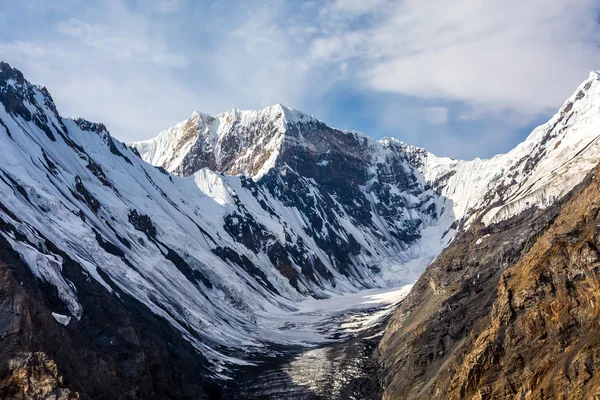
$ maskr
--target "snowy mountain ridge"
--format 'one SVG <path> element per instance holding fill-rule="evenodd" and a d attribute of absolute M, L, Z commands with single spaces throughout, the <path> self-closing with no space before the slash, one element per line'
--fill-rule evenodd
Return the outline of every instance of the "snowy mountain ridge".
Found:
<path fill-rule="evenodd" d="M 490 159 L 478 159 L 466 161 L 437 156 L 423 149 L 401 143 L 413 163 L 423 174 L 427 182 L 435 187 L 440 194 L 452 200 L 455 217 L 467 224 L 480 217 L 485 224 L 499 222 L 534 206 L 544 208 L 563 196 L 581 181 L 582 177 L 600 162 L 600 76 L 598 72 L 592 72 L 560 109 L 548 122 L 538 127 L 521 143 L 508 153 L 497 155 Z"/>
<path fill-rule="evenodd" d="M 314 117 L 278 104 L 258 111 L 233 109 L 214 117 L 200 112 L 194 112 L 190 118 L 160 133 L 156 139 L 129 144 L 136 148 L 147 162 L 164 167 L 169 172 L 188 175 L 203 166 L 222 171 L 231 175 L 243 173 L 257 180 L 273 167 L 283 144 L 287 124 L 310 124 L 318 122 Z M 256 157 L 257 152 L 261 157 Z"/>
<path fill-rule="evenodd" d="M 266 351 L 264 342 L 295 344 L 328 340 L 317 331 L 318 321 L 313 321 L 314 328 L 288 331 L 285 327 L 299 302 L 310 297 L 320 299 L 365 289 L 411 283 L 451 237 L 452 215 L 443 212 L 443 198 L 422 185 L 415 170 L 400 153 L 396 153 L 357 134 L 340 132 L 299 114 L 271 110 L 297 129 L 280 152 L 288 158 L 282 170 L 269 169 L 256 181 L 243 176 L 228 176 L 202 167 L 187 177 L 174 176 L 141 160 L 133 150 L 112 138 L 103 124 L 61 117 L 47 91 L 26 81 L 19 71 L 0 63 L 0 234 L 42 283 L 57 290 L 50 305 L 55 320 L 69 331 L 91 319 L 90 309 L 83 306 L 90 285 L 95 281 L 116 299 L 133 299 L 159 318 L 168 322 L 211 363 L 214 376 L 221 376 L 232 363 L 242 363 L 247 354 Z M 212 160 L 226 163 L 227 157 L 254 142 L 237 140 L 234 127 L 247 117 L 258 123 L 243 132 L 267 132 L 273 136 L 262 144 L 276 143 L 284 120 L 234 111 L 225 114 L 224 142 L 220 143 L 209 118 L 198 113 L 195 120 L 205 134 L 201 145 L 217 150 Z M 303 146 L 286 146 L 294 141 L 312 143 L 310 161 Z M 184 128 L 177 143 L 188 146 Z M 87 278 L 74 277 L 73 268 Z M 232 139 L 235 152 L 226 146 Z"/>
<path fill-rule="evenodd" d="M 486 224 L 501 221 L 534 206 L 543 208 L 570 191 L 599 160 L 598 134 L 595 128 L 600 118 L 598 98 L 600 94 L 599 75 L 593 71 L 550 120 L 533 131 L 526 140 L 509 152 L 486 160 L 478 159 L 467 161 L 435 156 L 427 151 L 391 138 L 385 138 L 378 141 L 382 148 L 399 153 L 421 172 L 425 185 L 431 185 L 443 196 L 451 201 L 455 218 L 467 225 L 478 217 Z M 210 120 L 215 131 L 210 137 L 211 146 L 203 146 L 201 152 L 190 144 L 196 142 L 207 143 L 206 134 L 190 133 L 189 124 L 199 126 L 197 132 L 203 132 L 202 125 L 196 122 L 197 112 L 191 118 L 160 134 L 157 138 L 143 142 L 132 143 L 140 152 L 144 160 L 178 174 L 189 175 L 202 166 L 228 174 L 246 174 L 256 181 L 272 168 L 281 167 L 289 161 L 284 154 L 286 147 L 302 146 L 313 153 L 330 149 L 316 149 L 315 141 L 307 140 L 297 131 L 320 129 L 312 126 L 325 125 L 311 116 L 278 104 L 260 111 L 243 111 L 233 110 L 215 117 L 204 116 L 202 120 Z M 218 149 L 216 159 L 223 160 L 228 152 L 225 148 L 233 142 L 237 157 L 229 157 L 222 163 L 203 160 L 212 148 Z M 186 131 L 187 146 L 178 146 L 177 139 Z M 371 147 L 378 148 L 375 140 L 365 137 Z M 376 158 L 383 150 L 377 149 L 368 156 Z M 277 127 L 272 130 L 264 130 L 264 126 Z M 327 165 L 328 160 L 321 160 L 319 165 Z M 355 132 L 344 132 L 348 134 L 362 135 Z"/>

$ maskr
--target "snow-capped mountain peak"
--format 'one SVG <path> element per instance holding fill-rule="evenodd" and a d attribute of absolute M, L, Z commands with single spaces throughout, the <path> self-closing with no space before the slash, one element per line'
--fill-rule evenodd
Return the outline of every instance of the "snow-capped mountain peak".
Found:
<path fill-rule="evenodd" d="M 285 124 L 289 123 L 308 122 L 315 122 L 316 118 L 311 115 L 278 103 L 260 110 L 243 110 L 234 108 L 224 113 L 219 114 L 214 118 L 219 118 L 223 116 L 238 119 L 243 123 L 249 123 L 257 119 L 261 118 L 273 120 L 278 120 Z"/>
<path fill-rule="evenodd" d="M 455 217 L 468 223 L 478 217 L 487 224 L 511 217 L 531 207 L 545 208 L 571 190 L 600 160 L 600 76 L 598 72 L 591 72 L 588 79 L 583 82 L 549 121 L 538 127 L 521 143 L 508 153 L 497 155 L 490 159 L 477 159 L 466 161 L 436 156 L 426 150 L 403 144 L 409 158 L 431 184 L 443 195 L 452 200 Z"/>
<path fill-rule="evenodd" d="M 279 104 L 260 110 L 243 110 L 233 109 L 215 116 L 194 112 L 190 118 L 160 133 L 158 137 L 148 141 L 131 143 L 130 145 L 137 149 L 145 160 L 155 165 L 159 165 L 176 174 L 188 175 L 204 167 L 232 174 L 245 174 L 256 180 L 265 174 L 275 165 L 289 127 L 304 124 L 314 124 L 318 122 L 314 117 Z"/>

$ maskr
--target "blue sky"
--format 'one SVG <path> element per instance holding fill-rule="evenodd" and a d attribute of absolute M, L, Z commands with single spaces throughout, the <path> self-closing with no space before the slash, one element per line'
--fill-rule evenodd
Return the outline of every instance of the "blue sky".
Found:
<path fill-rule="evenodd" d="M 87 0 L 25 0 L 17 3 L 5 0 L 0 12 L 0 58 L 23 71 L 30 81 L 48 86 L 62 114 L 104 122 L 114 136 L 124 141 L 146 139 L 188 117 L 195 110 L 215 114 L 232 108 L 255 109 L 278 103 L 303 110 L 336 127 L 363 131 L 373 137 L 392 136 L 409 143 L 422 146 L 437 154 L 461 158 L 487 157 L 509 150 L 536 126 L 549 118 L 592 70 L 600 69 L 599 0 L 573 0 L 567 1 L 523 0 L 328 0 L 306 1 L 260 0 Z"/>

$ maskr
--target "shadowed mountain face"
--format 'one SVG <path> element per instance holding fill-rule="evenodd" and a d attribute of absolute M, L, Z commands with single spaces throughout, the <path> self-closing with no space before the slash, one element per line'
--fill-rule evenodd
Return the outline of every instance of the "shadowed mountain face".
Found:
<path fill-rule="evenodd" d="M 335 340 L 348 339 L 348 345 L 327 349 L 322 365 L 337 369 L 322 372 L 327 386 L 339 375 L 365 389 L 374 384 L 356 373 L 349 375 L 339 365 L 367 365 L 371 374 L 374 367 L 364 353 L 375 345 L 379 336 L 369 335 L 368 346 L 344 331 L 343 315 L 366 317 L 364 312 L 331 310 L 321 313 L 305 309 L 305 304 L 369 288 L 400 286 L 414 282 L 434 259 L 389 326 L 379 349 L 389 396 L 458 393 L 458 396 L 498 392 L 494 382 L 513 382 L 515 378 L 472 367 L 469 361 L 486 353 L 474 341 L 482 331 L 515 347 L 519 336 L 512 337 L 501 321 L 486 325 L 505 306 L 497 303 L 503 295 L 494 295 L 500 282 L 511 282 L 502 273 L 535 249 L 537 238 L 549 231 L 567 199 L 564 198 L 600 160 L 596 127 L 600 125 L 600 83 L 594 73 L 547 124 L 540 127 L 515 150 L 490 160 L 458 161 L 439 157 L 392 139 L 377 141 L 355 132 L 337 130 L 306 114 L 278 105 L 259 111 L 233 110 L 213 117 L 200 113 L 162 133 L 155 139 L 131 144 L 131 147 L 112 139 L 104 124 L 61 117 L 47 90 L 29 83 L 19 71 L 0 63 L 0 395 L 61 398 L 211 398 L 219 397 L 226 378 L 248 367 L 248 361 L 283 355 L 306 344 L 322 344 L 328 340 L 322 326 L 339 326 Z M 331 321 L 306 321 L 307 314 L 324 319 L 329 311 Z M 454 359 L 454 355 L 481 349 L 468 358 Z M 296 381 L 312 380 L 312 376 L 296 375 Z M 355 363 L 351 355 L 360 351 L 361 362 Z M 296 368 L 311 357 L 299 356 Z M 535 306 L 537 297 L 521 300 Z"/>
<path fill-rule="evenodd" d="M 67 313 L 55 287 L 36 279 L 28 267 L 2 236 L 0 240 L 0 299 L 2 331 L 0 357 L 0 398 L 114 399 L 119 398 L 218 398 L 220 390 L 218 386 L 203 377 L 211 375 L 206 360 L 165 320 L 155 315 L 140 302 L 115 288 L 121 297 L 116 297 L 95 281 L 89 279 L 78 264 L 46 242 L 47 247 L 63 255 L 62 274 L 76 289 L 85 312 L 79 320 L 68 321 L 68 329 L 56 320 L 56 311 Z"/>

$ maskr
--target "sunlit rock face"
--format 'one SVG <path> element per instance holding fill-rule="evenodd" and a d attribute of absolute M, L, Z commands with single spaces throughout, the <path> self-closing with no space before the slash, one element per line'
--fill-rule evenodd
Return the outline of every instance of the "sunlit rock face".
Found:
<path fill-rule="evenodd" d="M 596 396 L 599 388 L 597 303 L 598 227 L 598 170 L 599 98 L 598 75 L 591 74 L 590 79 L 583 83 L 550 122 L 536 129 L 525 142 L 509 153 L 492 159 L 467 162 L 434 159 L 421 151 L 414 157 L 421 160 L 423 169 L 439 173 L 436 183 L 440 191 L 455 199 L 457 216 L 464 215 L 464 228 L 419 279 L 410 294 L 393 316 L 379 347 L 380 378 L 385 388 L 384 399 L 410 399 L 425 398 L 472 399 L 514 398 L 533 399 L 587 399 Z M 465 197 L 465 193 L 486 193 L 483 197 Z M 464 180 L 470 169 L 472 181 Z"/>

